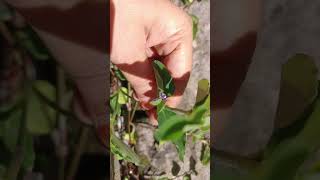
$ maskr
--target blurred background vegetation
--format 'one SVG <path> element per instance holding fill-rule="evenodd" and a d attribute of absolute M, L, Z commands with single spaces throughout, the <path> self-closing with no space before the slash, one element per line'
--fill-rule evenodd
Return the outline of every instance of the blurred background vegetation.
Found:
<path fill-rule="evenodd" d="M 106 148 L 102 145 L 97 137 L 95 127 L 82 123 L 78 114 L 72 109 L 72 97 L 76 94 L 76 89 L 72 81 L 66 76 L 64 71 L 59 66 L 41 41 L 20 15 L 0 0 L 0 179 L 16 180 L 15 179 L 33 180 L 96 179 L 109 179 L 109 160 Z"/>

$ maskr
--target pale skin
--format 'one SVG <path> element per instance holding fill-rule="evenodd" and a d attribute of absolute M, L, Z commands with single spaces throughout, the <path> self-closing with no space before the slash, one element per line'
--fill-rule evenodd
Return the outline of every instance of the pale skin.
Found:
<path fill-rule="evenodd" d="M 160 59 L 165 64 L 174 79 L 176 90 L 173 96 L 167 99 L 167 105 L 171 107 L 175 107 L 179 104 L 188 81 L 192 65 L 192 21 L 188 14 L 187 14 L 168 0 L 111 0 L 110 17 L 111 43 L 111 62 L 118 66 L 134 89 L 134 97 L 138 100 L 149 116 L 150 123 L 155 125 L 157 124 L 155 110 L 149 103 L 153 99 L 158 97 L 156 84 L 152 67 L 152 59 Z M 88 109 L 88 110 L 93 117 L 98 117 L 105 118 L 103 97 L 105 88 L 106 78 L 87 78 L 83 79 L 83 74 L 87 77 L 91 74 L 96 75 L 99 69 L 94 66 L 102 66 L 103 62 L 101 57 L 105 57 L 105 54 L 99 54 L 93 50 L 84 51 L 80 47 L 61 40 L 59 36 L 51 36 L 49 30 L 43 30 L 32 23 L 33 18 L 32 15 L 29 19 L 39 33 L 47 45 L 56 55 L 57 59 L 75 79 L 77 85 Z M 5 0 L 10 4 L 18 8 L 40 8 L 46 6 L 56 8 L 60 10 L 67 11 L 78 3 L 90 1 L 84 0 L 73 0 L 71 4 L 64 1 L 38 0 L 29 1 L 19 0 Z M 82 52 L 80 57 L 76 58 L 72 55 L 79 56 L 79 52 Z M 65 44 L 69 44 L 67 51 Z M 84 59 L 79 63 L 79 58 Z M 96 0 L 96 2 L 103 2 L 100 0 Z M 49 22 L 40 22 L 43 23 L 51 23 Z M 86 72 L 81 72 L 85 69 Z"/>

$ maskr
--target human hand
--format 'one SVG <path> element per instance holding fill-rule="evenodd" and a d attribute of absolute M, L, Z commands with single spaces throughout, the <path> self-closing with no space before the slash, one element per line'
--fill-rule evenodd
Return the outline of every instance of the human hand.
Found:
<path fill-rule="evenodd" d="M 146 109 L 152 124 L 157 125 L 155 110 L 150 104 L 150 101 L 157 97 L 157 87 L 152 66 L 152 59 L 160 59 L 164 63 L 174 80 L 176 88 L 174 95 L 168 98 L 166 104 L 171 107 L 176 107 L 181 100 L 184 91 L 187 84 L 192 66 L 192 22 L 190 17 L 182 10 L 177 7 L 168 0 L 117 0 L 111 2 L 111 60 L 123 73 L 135 91 L 135 96 L 140 102 L 142 108 Z"/>

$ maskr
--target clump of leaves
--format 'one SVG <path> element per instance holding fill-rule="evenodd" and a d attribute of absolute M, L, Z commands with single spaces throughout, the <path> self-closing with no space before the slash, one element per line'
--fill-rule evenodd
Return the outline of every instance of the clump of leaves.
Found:
<path fill-rule="evenodd" d="M 204 140 L 204 135 L 210 131 L 210 107 L 209 84 L 208 80 L 203 80 L 199 81 L 198 90 L 195 107 L 189 112 L 179 113 L 174 109 L 167 107 L 165 103 L 167 98 L 173 95 L 175 88 L 173 79 L 164 65 L 160 61 L 156 60 L 153 63 L 153 67 L 157 84 L 159 97 L 151 102 L 156 107 L 159 126 L 155 134 L 155 139 L 160 142 L 171 142 L 176 145 L 180 160 L 183 160 L 185 152 L 186 139 L 188 135 L 192 136 L 196 140 Z M 131 148 L 115 135 L 113 131 L 111 131 L 111 150 L 119 160 L 124 160 L 133 163 L 138 166 L 147 166 L 148 162 L 142 157 L 134 152 L 135 151 Z M 122 112 L 122 110 L 120 106 L 126 104 L 128 101 L 127 97 L 128 93 L 126 88 L 120 87 L 111 97 L 110 103 L 111 109 L 111 124 L 115 124 L 115 122 Z M 208 164 L 210 157 L 210 149 L 207 142 L 207 144 L 204 148 L 201 160 L 204 164 Z"/>
<path fill-rule="evenodd" d="M 209 82 L 206 80 L 199 81 L 197 100 L 196 99 L 196 105 L 192 111 L 185 114 L 179 114 L 175 112 L 175 110 L 170 108 L 165 105 L 166 98 L 162 98 L 160 97 L 153 102 L 157 109 L 158 121 L 159 126 L 155 134 L 156 140 L 161 141 L 169 141 L 176 145 L 179 155 L 179 157 L 182 161 L 183 159 L 185 151 L 186 138 L 188 134 L 193 134 L 199 139 L 203 138 L 203 137 L 210 129 L 210 105 L 209 86 Z M 165 97 L 169 97 L 173 94 L 174 90 L 174 83 L 169 73 L 166 69 L 164 65 L 159 61 L 155 60 L 153 64 L 155 74 L 158 87 L 159 97 L 162 93 Z"/>

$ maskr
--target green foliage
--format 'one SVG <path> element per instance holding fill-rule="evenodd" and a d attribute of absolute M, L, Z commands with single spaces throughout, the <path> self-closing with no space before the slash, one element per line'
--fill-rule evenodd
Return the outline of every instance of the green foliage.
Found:
<path fill-rule="evenodd" d="M 299 117 L 306 109 L 315 99 L 318 93 L 317 69 L 313 59 L 306 55 L 302 54 L 298 54 L 289 59 L 287 63 L 283 65 L 282 69 L 281 82 L 281 86 L 279 102 L 277 115 L 275 123 L 277 127 L 281 127 L 282 128 L 287 126 L 299 118 Z"/>
<path fill-rule="evenodd" d="M 198 31 L 199 18 L 196 16 L 191 14 L 190 17 L 191 15 L 193 26 L 192 28 L 193 32 L 193 39 L 197 39 L 196 38 Z"/>
<path fill-rule="evenodd" d="M 188 174 L 189 175 L 184 175 L 183 178 L 183 180 L 191 180 L 191 176 Z"/>
<path fill-rule="evenodd" d="M 33 59 L 38 60 L 47 60 L 50 58 L 50 54 L 41 41 L 33 31 L 30 27 L 25 27 L 25 28 L 18 30 L 15 33 L 16 39 L 17 37 L 17 42 L 31 55 Z"/>
<path fill-rule="evenodd" d="M 169 118 L 165 120 L 165 123 L 159 124 L 159 128 L 155 135 L 156 139 L 161 140 L 176 140 L 180 138 L 185 133 L 199 129 L 204 123 L 205 125 L 205 116 L 208 110 L 209 97 L 208 99 L 207 97 L 206 103 L 200 106 L 193 110 L 191 114 L 187 115 L 181 115 L 175 114 L 170 115 L 166 114 Z"/>
<path fill-rule="evenodd" d="M 159 92 L 163 92 L 168 96 L 169 96 L 173 95 L 175 88 L 173 81 L 173 79 L 170 74 L 166 68 L 160 61 L 156 60 L 154 61 L 153 62 L 153 67 L 157 84 Z"/>
<path fill-rule="evenodd" d="M 316 70 L 314 64 L 309 57 L 301 54 L 299 54 L 289 60 L 289 61 L 284 67 L 282 80 L 289 84 L 286 88 L 290 87 L 293 91 L 297 91 L 300 96 L 304 97 L 304 102 L 293 102 L 296 103 L 304 103 L 304 107 L 299 108 L 306 108 L 308 104 L 313 103 L 312 111 L 304 116 L 304 124 L 300 125 L 302 126 L 294 135 L 288 136 L 275 145 L 273 144 L 272 150 L 266 155 L 260 167 L 255 170 L 251 179 L 271 180 L 276 179 L 287 180 L 291 180 L 295 178 L 300 167 L 305 161 L 308 158 L 320 147 L 320 143 L 318 139 L 320 135 L 319 126 L 320 128 L 320 98 L 318 95 L 318 89 L 315 89 L 315 85 L 318 88 L 318 83 L 316 79 Z M 284 108 L 297 107 L 293 105 L 291 100 L 290 103 L 286 102 L 282 102 L 287 105 Z M 296 121 L 296 116 L 292 116 L 289 122 L 292 123 Z M 300 114 L 305 112 L 300 110 Z M 298 111 L 298 109 L 293 109 L 294 111 Z M 287 115 L 282 117 L 288 117 Z M 281 132 L 281 129 L 277 130 Z M 284 100 L 283 98 L 279 100 Z"/>
<path fill-rule="evenodd" d="M 180 0 L 182 1 L 184 5 L 188 5 L 192 4 L 193 0 Z"/>
<path fill-rule="evenodd" d="M 155 60 L 153 63 L 153 67 L 160 97 L 151 102 L 157 109 L 158 128 L 155 134 L 155 138 L 160 142 L 170 141 L 172 143 L 176 146 L 180 160 L 183 160 L 185 153 L 186 138 L 188 134 L 193 135 L 199 139 L 203 139 L 205 134 L 210 130 L 210 123 L 209 116 L 210 107 L 209 86 L 209 82 L 206 80 L 199 81 L 197 100 L 194 110 L 189 113 L 179 114 L 173 109 L 169 108 L 165 104 L 167 96 L 170 97 L 174 92 L 175 88 L 173 79 L 164 65 L 159 61 Z M 145 162 L 142 157 L 138 155 L 128 146 L 113 134 L 111 136 L 111 150 L 119 160 L 124 160 L 140 166 Z M 121 116 L 121 105 L 128 103 L 128 89 L 124 87 L 120 87 L 110 98 L 110 104 L 112 127 L 115 123 L 117 116 Z M 203 164 L 208 164 L 210 157 L 210 149 L 208 146 L 204 151 L 202 158 Z"/>
<path fill-rule="evenodd" d="M 123 105 L 127 103 L 129 98 L 128 95 L 128 89 L 124 87 L 121 87 L 118 92 L 118 103 L 121 105 Z"/>
<path fill-rule="evenodd" d="M 27 104 L 26 121 L 26 125 L 29 132 L 34 135 L 40 135 L 47 134 L 54 128 L 55 124 L 56 117 L 56 113 L 55 109 L 54 109 L 43 101 L 41 99 L 36 92 L 37 91 L 41 93 L 43 95 L 48 99 L 54 102 L 56 99 L 56 91 L 54 87 L 52 85 L 45 81 L 35 81 L 33 85 L 33 88 L 29 90 L 27 98 Z"/>
<path fill-rule="evenodd" d="M 203 144 L 202 151 L 201 150 L 201 155 L 200 159 L 202 164 L 204 165 L 208 165 L 210 162 L 210 148 L 209 144 Z"/>
<path fill-rule="evenodd" d="M 283 65 L 282 69 L 282 73 L 280 93 L 279 101 L 275 123 L 275 127 L 276 127 L 266 150 L 267 154 L 271 152 L 276 145 L 285 140 L 291 137 L 296 136 L 299 131 L 303 128 L 307 118 L 311 114 L 314 109 L 314 103 L 316 98 L 318 94 L 318 88 L 317 71 L 316 66 L 313 59 L 306 55 L 301 54 L 297 54 L 288 60 L 288 62 Z"/>
<path fill-rule="evenodd" d="M 198 87 L 196 99 L 196 107 L 199 103 L 200 104 L 203 102 L 210 92 L 209 93 L 210 89 L 210 85 L 208 80 L 204 79 L 203 79 L 198 82 Z"/>
<path fill-rule="evenodd" d="M 118 160 L 124 160 L 133 163 L 138 166 L 145 167 L 149 165 L 149 163 L 146 158 L 144 158 L 135 153 L 132 149 L 122 142 L 119 138 L 112 134 L 111 135 L 110 140 L 111 150 Z"/>
<path fill-rule="evenodd" d="M 15 113 L 21 104 L 17 102 L 14 102 L 6 105 L 2 105 L 0 108 L 0 122 L 3 121 L 8 120 L 13 113 Z"/>
<path fill-rule="evenodd" d="M 208 96 L 209 90 L 209 84 L 207 80 L 199 80 L 197 99 L 197 104 L 190 114 L 177 114 L 176 112 L 165 105 L 165 100 L 160 101 L 162 102 L 157 102 L 157 106 L 158 124 L 159 124 L 158 129 L 155 134 L 155 138 L 159 141 L 170 141 L 176 145 L 179 155 L 180 160 L 184 160 L 183 159 L 185 152 L 186 134 L 192 132 L 200 130 L 205 130 L 204 134 L 211 128 L 207 128 L 208 122 L 205 117 L 209 115 L 210 107 L 210 97 Z M 161 86 L 165 85 L 166 86 L 170 87 L 173 82 L 172 78 L 160 61 L 156 61 L 154 65 L 162 68 L 154 68 L 157 79 L 158 88 L 162 91 Z M 166 88 L 163 92 L 169 94 Z M 159 101 L 159 99 L 156 100 Z"/>
<path fill-rule="evenodd" d="M 114 69 L 114 72 L 117 78 L 121 81 L 126 81 L 126 79 L 122 72 L 118 69 Z"/>

